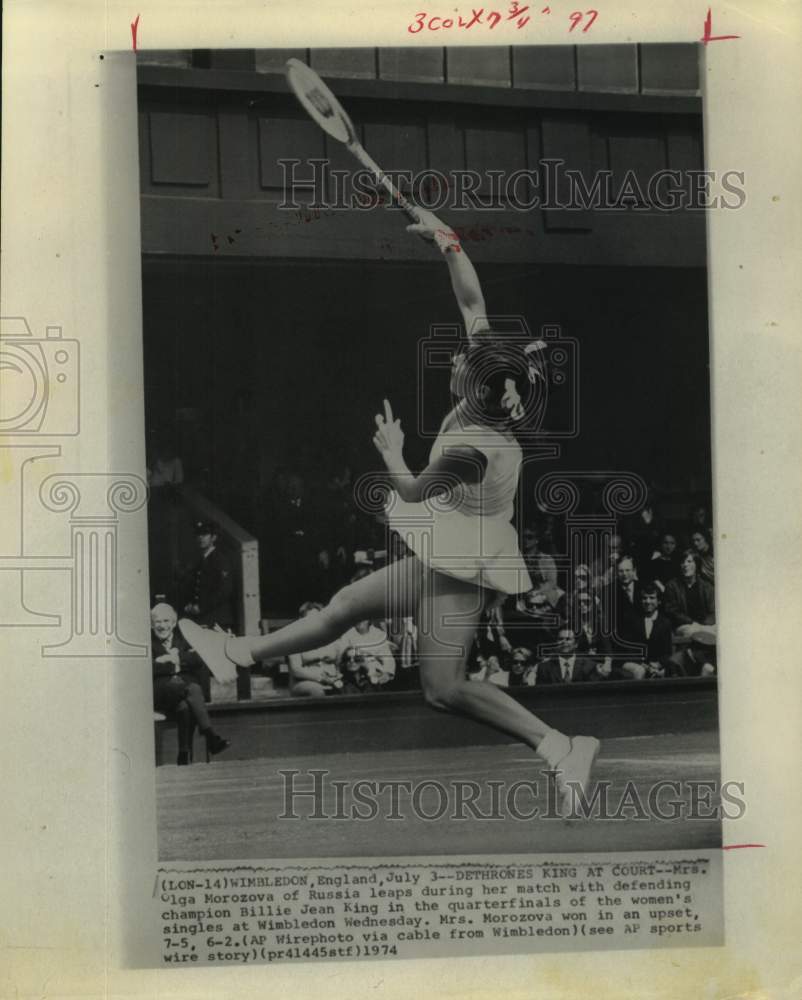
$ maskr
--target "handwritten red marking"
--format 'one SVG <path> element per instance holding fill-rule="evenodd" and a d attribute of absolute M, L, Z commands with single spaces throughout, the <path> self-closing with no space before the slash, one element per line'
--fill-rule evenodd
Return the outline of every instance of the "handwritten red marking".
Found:
<path fill-rule="evenodd" d="M 761 844 L 752 844 L 749 843 L 745 844 L 727 845 L 722 847 L 723 850 L 730 850 L 748 848 L 763 848 L 767 845 Z"/>
<path fill-rule="evenodd" d="M 130 25 L 132 36 L 132 43 L 133 51 L 136 52 L 137 50 L 137 36 L 138 26 L 140 18 L 140 14 L 137 14 L 136 18 Z"/>
<path fill-rule="evenodd" d="M 742 36 L 736 35 L 730 35 L 716 36 L 712 35 L 712 11 L 709 7 L 704 25 L 704 34 L 700 40 L 706 45 L 712 41 L 737 39 Z"/>
<path fill-rule="evenodd" d="M 569 20 L 571 21 L 571 25 L 569 29 L 569 33 L 573 31 L 581 22 L 584 16 L 590 17 L 587 23 L 582 29 L 582 33 L 586 33 L 592 25 L 598 16 L 598 10 L 591 9 L 584 12 L 576 10 L 569 15 Z"/>

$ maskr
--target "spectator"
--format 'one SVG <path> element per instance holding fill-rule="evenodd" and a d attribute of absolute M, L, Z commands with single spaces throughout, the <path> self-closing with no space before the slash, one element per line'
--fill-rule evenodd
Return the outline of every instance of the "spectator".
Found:
<path fill-rule="evenodd" d="M 643 583 L 650 578 L 649 574 L 652 555 L 660 540 L 660 532 L 658 522 L 653 505 L 649 502 L 628 525 L 629 549 L 633 556 L 638 576 Z"/>
<path fill-rule="evenodd" d="M 680 562 L 680 577 L 667 583 L 665 592 L 664 609 L 678 637 L 686 638 L 702 626 L 711 626 L 715 624 L 714 590 L 712 586 L 699 575 L 698 568 L 699 557 L 694 549 L 685 549 L 681 555 Z"/>
<path fill-rule="evenodd" d="M 706 529 L 698 529 L 692 533 L 690 538 L 691 546 L 698 555 L 699 576 L 714 588 L 715 584 L 714 557 L 711 536 Z"/>
<path fill-rule="evenodd" d="M 653 554 L 647 572 L 647 577 L 657 584 L 660 590 L 664 592 L 666 583 L 679 576 L 679 559 L 676 551 L 677 545 L 675 536 L 670 533 L 664 533 L 661 537 L 658 549 Z"/>
<path fill-rule="evenodd" d="M 610 538 L 606 556 L 601 558 L 595 562 L 592 568 L 592 588 L 599 591 L 612 585 L 616 578 L 617 567 L 622 554 L 622 540 L 620 534 L 613 534 Z"/>
<path fill-rule="evenodd" d="M 344 656 L 357 662 L 364 671 L 372 688 L 380 688 L 391 682 L 395 678 L 396 666 L 392 651 L 386 632 L 372 624 L 368 619 L 358 623 L 344 634 L 341 641 L 345 649 Z"/>
<path fill-rule="evenodd" d="M 710 531 L 710 520 L 707 508 L 703 505 L 695 505 L 689 510 L 688 519 L 688 529 L 690 534 L 697 530 Z"/>
<path fill-rule="evenodd" d="M 504 625 L 510 644 L 510 650 L 514 646 L 525 646 L 536 650 L 540 645 L 554 642 L 560 621 L 560 616 L 563 609 L 559 602 L 556 608 L 552 606 L 546 594 L 541 590 L 534 588 L 516 599 L 515 603 L 505 609 Z"/>
<path fill-rule="evenodd" d="M 578 589 L 567 603 L 565 610 L 565 621 L 577 634 L 577 651 L 584 655 L 609 655 L 611 651 L 611 640 L 602 634 L 601 623 L 601 603 L 599 597 L 587 589 Z"/>
<path fill-rule="evenodd" d="M 611 614 L 615 623 L 616 635 L 625 642 L 632 642 L 630 636 L 637 631 L 640 612 L 640 584 L 637 579 L 634 561 L 629 555 L 619 557 L 616 569 L 616 582 L 603 590 L 601 596 L 602 613 Z"/>
<path fill-rule="evenodd" d="M 641 644 L 645 649 L 645 656 L 641 659 L 628 659 L 620 668 L 623 675 L 632 679 L 640 680 L 645 678 L 664 677 L 670 669 L 670 661 L 673 651 L 671 623 L 665 615 L 660 612 L 658 590 L 656 584 L 648 584 L 642 587 L 640 594 L 640 614 L 637 620 L 637 628 L 633 628 L 632 633 L 627 637 L 628 641 Z"/>
<path fill-rule="evenodd" d="M 532 665 L 532 653 L 530 649 L 526 647 L 517 647 L 510 653 L 509 666 L 509 687 L 515 687 L 522 686 L 526 683 L 525 678 Z"/>
<path fill-rule="evenodd" d="M 534 590 L 545 597 L 553 608 L 563 592 L 558 586 L 558 574 L 555 560 L 551 555 L 542 551 L 540 544 L 540 536 L 538 530 L 532 526 L 528 526 L 523 530 L 522 543 L 522 555 L 530 575 Z"/>
<path fill-rule="evenodd" d="M 484 679 L 488 682 L 504 688 L 509 687 L 510 677 L 509 672 L 502 667 L 498 656 L 494 655 L 489 655 L 486 660 L 486 671 Z"/>
<path fill-rule="evenodd" d="M 225 631 L 234 627 L 233 594 L 233 577 L 228 561 L 216 546 L 218 528 L 215 522 L 202 520 L 195 523 L 194 530 L 201 555 L 191 574 L 189 592 L 189 599 L 184 608 L 185 613 L 197 623 L 207 627 L 218 625 Z"/>
<path fill-rule="evenodd" d="M 684 649 L 674 654 L 670 659 L 668 670 L 671 676 L 686 677 L 707 677 L 715 675 L 716 671 L 715 657 L 716 635 L 711 629 L 696 629 L 690 636 L 690 644 Z"/>
<path fill-rule="evenodd" d="M 386 630 L 389 634 L 394 627 L 391 638 L 397 650 L 396 661 L 396 675 L 394 688 L 402 690 L 410 690 L 418 687 L 418 629 L 412 617 L 405 617 L 394 626 L 390 621 L 385 623 Z"/>
<path fill-rule="evenodd" d="M 208 670 L 177 629 L 177 614 L 171 605 L 159 603 L 151 610 L 153 691 L 154 710 L 176 719 L 178 726 L 178 766 L 192 763 L 192 734 L 196 725 L 205 739 L 209 753 L 218 754 L 230 746 L 230 741 L 223 738 L 212 729 L 203 694 L 203 686 L 208 683 Z"/>
<path fill-rule="evenodd" d="M 295 697 L 319 697 L 343 692 L 343 682 L 339 667 L 339 663 L 343 649 L 343 643 L 339 640 L 324 647 L 298 654 L 292 654 L 288 657 L 291 695 Z M 306 602 L 299 608 L 299 617 L 320 613 L 322 604 L 315 602 Z"/>
<path fill-rule="evenodd" d="M 558 631 L 557 642 L 558 654 L 540 662 L 537 667 L 536 685 L 604 680 L 606 675 L 600 668 L 600 664 L 593 658 L 585 656 L 577 656 L 577 640 L 572 628 L 564 627 Z"/>

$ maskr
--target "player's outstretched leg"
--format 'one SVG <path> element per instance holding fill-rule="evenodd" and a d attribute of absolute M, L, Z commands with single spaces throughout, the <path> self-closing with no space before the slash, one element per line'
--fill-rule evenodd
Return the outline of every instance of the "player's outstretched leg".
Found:
<path fill-rule="evenodd" d="M 234 637 L 209 629 L 205 629 L 186 619 L 179 620 L 179 628 L 188 642 L 213 673 L 230 671 L 232 666 L 249 667 L 256 661 L 319 648 L 336 640 L 353 625 L 366 619 L 406 617 L 413 614 L 418 601 L 422 568 L 416 557 L 410 556 L 391 564 L 343 588 L 334 595 L 328 605 L 318 612 L 312 612 L 268 636 L 252 636 Z"/>
<path fill-rule="evenodd" d="M 569 737 L 548 725 L 496 685 L 467 679 L 465 665 L 477 626 L 481 597 L 471 584 L 437 573 L 428 573 L 425 578 L 417 620 L 429 622 L 429 628 L 419 630 L 419 653 L 421 661 L 421 683 L 426 700 L 435 708 L 467 716 L 513 736 L 532 747 L 554 772 L 562 815 L 572 815 L 576 795 L 587 793 L 592 767 L 599 750 L 599 741 L 591 737 Z"/>

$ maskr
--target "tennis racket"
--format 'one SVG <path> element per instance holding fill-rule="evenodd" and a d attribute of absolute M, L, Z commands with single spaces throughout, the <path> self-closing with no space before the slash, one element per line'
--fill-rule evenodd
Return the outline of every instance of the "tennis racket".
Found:
<path fill-rule="evenodd" d="M 286 65 L 286 76 L 290 86 L 300 103 L 312 119 L 330 136 L 344 145 L 360 164 L 372 174 L 376 183 L 388 192 L 392 200 L 404 213 L 411 222 L 420 224 L 420 218 L 414 206 L 397 188 L 390 179 L 366 151 L 359 140 L 353 123 L 333 93 L 313 69 L 297 59 L 289 59 Z"/>

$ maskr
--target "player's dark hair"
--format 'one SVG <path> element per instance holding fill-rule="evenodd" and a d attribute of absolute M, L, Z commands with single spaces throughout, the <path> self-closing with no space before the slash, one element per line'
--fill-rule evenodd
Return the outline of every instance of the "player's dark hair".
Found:
<path fill-rule="evenodd" d="M 545 381 L 541 359 L 525 351 L 526 343 L 519 338 L 513 339 L 488 331 L 479 334 L 465 352 L 467 371 L 465 394 L 466 403 L 486 420 L 507 425 L 511 422 L 511 414 L 502 410 L 502 402 L 507 391 L 507 380 L 512 380 L 520 400 L 521 415 L 517 421 L 525 420 L 528 426 L 541 419 L 545 401 Z"/>

